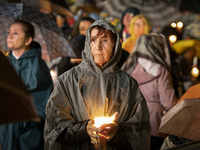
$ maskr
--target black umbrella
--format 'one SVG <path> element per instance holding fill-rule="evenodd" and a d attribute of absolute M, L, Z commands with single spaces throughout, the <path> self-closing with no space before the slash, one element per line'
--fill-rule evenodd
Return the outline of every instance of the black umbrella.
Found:
<path fill-rule="evenodd" d="M 9 62 L 5 56 L 0 52 L 0 70 L 1 68 L 0 75 L 0 121 L 0 125 L 3 124 L 15 122 L 24 121 L 39 121 L 40 119 L 37 113 L 35 108 L 33 99 L 21 80 L 18 76 L 14 69 Z"/>

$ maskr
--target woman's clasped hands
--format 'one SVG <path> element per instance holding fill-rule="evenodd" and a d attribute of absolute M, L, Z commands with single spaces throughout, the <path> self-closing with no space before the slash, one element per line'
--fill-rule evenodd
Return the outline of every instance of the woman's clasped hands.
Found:
<path fill-rule="evenodd" d="M 90 137 L 91 139 L 91 143 L 94 144 L 98 144 L 98 139 L 103 138 L 107 141 L 110 141 L 115 135 L 118 129 L 118 125 L 119 126 L 115 121 L 118 115 L 118 112 L 116 112 L 113 114 L 113 118 L 114 118 L 112 123 L 102 124 L 104 125 L 102 125 L 98 128 L 94 126 L 94 120 L 90 120 L 88 123 L 87 128 L 87 133 Z"/>

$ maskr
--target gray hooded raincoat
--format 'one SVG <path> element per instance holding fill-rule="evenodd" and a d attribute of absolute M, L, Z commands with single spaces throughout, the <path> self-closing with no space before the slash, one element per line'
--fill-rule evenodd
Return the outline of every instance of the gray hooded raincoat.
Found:
<path fill-rule="evenodd" d="M 69 149 L 78 150 L 92 150 L 99 149 L 99 145 L 95 145 L 91 144 L 90 138 L 87 134 L 86 127 L 89 120 L 97 116 L 112 116 L 116 111 L 120 112 L 116 121 L 119 125 L 117 133 L 107 144 L 107 150 L 121 149 L 148 150 L 150 146 L 150 126 L 148 109 L 146 104 L 146 100 L 140 91 L 137 82 L 129 75 L 118 68 L 116 63 L 120 60 L 121 54 L 121 43 L 115 27 L 110 23 L 102 20 L 98 20 L 91 25 L 87 31 L 85 47 L 82 53 L 82 63 L 61 75 L 58 80 L 46 106 L 46 121 L 44 134 L 45 142 L 45 149 L 48 150 Z M 93 59 L 90 47 L 90 35 L 91 27 L 96 26 L 96 25 L 104 27 L 117 35 L 116 45 L 115 43 L 114 53 L 110 60 L 100 69 L 98 68 Z M 59 137 L 64 137 L 64 141 L 58 141 Z"/>

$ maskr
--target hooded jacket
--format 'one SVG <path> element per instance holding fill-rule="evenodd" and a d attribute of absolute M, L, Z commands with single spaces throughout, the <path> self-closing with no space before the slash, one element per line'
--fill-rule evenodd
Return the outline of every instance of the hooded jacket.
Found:
<path fill-rule="evenodd" d="M 160 125 L 161 119 L 165 112 L 172 108 L 176 104 L 177 100 L 173 86 L 172 79 L 170 73 L 171 67 L 169 51 L 166 44 L 165 37 L 160 34 L 152 33 L 148 35 L 144 34 L 140 36 L 132 52 L 127 59 L 121 69 L 130 74 L 133 78 L 137 80 L 139 87 L 143 94 L 146 100 L 150 115 L 151 131 L 151 136 L 162 137 L 162 138 L 166 137 L 166 134 L 158 133 L 158 129 Z"/>
<path fill-rule="evenodd" d="M 132 149 L 137 150 L 142 149 L 146 150 L 149 149 L 150 143 L 150 130 L 149 115 L 145 99 L 139 89 L 136 81 L 129 75 L 122 71 L 117 67 L 117 63 L 120 59 L 121 55 L 121 48 L 120 39 L 116 29 L 111 23 L 103 20 L 98 20 L 89 27 L 87 32 L 85 46 L 82 55 L 82 62 L 77 66 L 66 72 L 59 77 L 55 86 L 55 88 L 50 97 L 46 109 L 46 119 L 44 135 L 45 141 L 45 150 L 52 150 L 65 149 L 82 150 L 93 150 L 101 148 L 99 144 L 95 145 L 91 144 L 90 138 L 87 134 L 86 126 L 89 120 L 99 116 L 112 116 L 116 111 L 120 112 L 116 121 L 119 125 L 117 133 L 107 144 L 107 150 L 122 149 Z M 118 35 L 114 49 L 114 53 L 110 60 L 100 69 L 98 68 L 93 59 L 90 47 L 90 32 L 92 27 L 97 25 L 103 27 Z M 65 137 L 62 141 L 58 140 L 61 136 Z"/>
<path fill-rule="evenodd" d="M 52 80 L 49 69 L 44 61 L 41 57 L 41 47 L 38 42 L 33 42 L 34 44 L 34 48 L 25 52 L 19 59 L 17 59 L 13 56 L 12 51 L 9 55 L 9 60 L 12 65 L 21 79 L 34 98 L 36 108 L 40 116 L 45 119 L 45 110 L 46 104 L 51 93 L 53 89 L 53 85 Z"/>
<path fill-rule="evenodd" d="M 38 123 L 34 122 L 25 122 L 13 123 L 0 126 L 0 140 L 3 150 L 38 150 L 42 150 L 44 145 L 43 138 L 43 133 L 45 117 L 45 109 L 47 101 L 53 89 L 53 85 L 51 77 L 50 72 L 46 64 L 41 57 L 41 46 L 37 42 L 33 42 L 34 44 L 34 48 L 27 51 L 18 59 L 14 57 L 11 50 L 9 56 L 9 60 L 26 87 L 29 91 L 33 97 L 36 108 L 38 113 L 41 118 L 41 122 Z"/>

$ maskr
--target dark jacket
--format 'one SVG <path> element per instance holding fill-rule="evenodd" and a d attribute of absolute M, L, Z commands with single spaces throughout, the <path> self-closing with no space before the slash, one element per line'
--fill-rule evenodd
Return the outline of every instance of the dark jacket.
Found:
<path fill-rule="evenodd" d="M 52 79 L 51 78 L 50 71 L 47 66 L 45 62 L 41 58 L 41 46 L 35 42 L 35 48 L 27 51 L 18 59 L 14 57 L 11 50 L 9 56 L 9 60 L 27 88 L 33 96 L 35 105 L 39 115 L 41 118 L 41 122 L 37 123 L 33 122 L 22 122 L 9 124 L 0 126 L 0 140 L 3 150 L 38 150 L 43 149 L 43 132 L 45 116 L 45 109 L 47 101 L 52 91 L 53 87 Z"/>
<path fill-rule="evenodd" d="M 57 83 L 47 104 L 46 111 L 46 118 L 44 135 L 45 141 L 45 150 L 58 150 L 62 147 L 73 150 L 94 150 L 100 148 L 99 144 L 95 145 L 91 144 L 90 138 L 87 134 L 86 126 L 89 120 L 99 116 L 112 116 L 116 111 L 120 112 L 116 121 L 119 125 L 119 128 L 115 136 L 107 143 L 107 149 L 112 150 L 121 149 L 148 150 L 150 145 L 150 128 L 149 115 L 145 99 L 139 89 L 136 81 L 129 75 L 119 69 L 116 63 L 120 60 L 121 54 L 121 45 L 118 33 L 115 27 L 110 23 L 102 20 L 98 20 L 89 27 L 86 37 L 85 47 L 82 53 L 82 62 L 77 66 L 59 76 Z M 100 69 L 96 65 L 93 58 L 90 47 L 90 33 L 91 27 L 97 25 L 102 26 L 105 28 L 118 35 L 117 38 L 112 58 Z M 61 140 L 57 139 L 61 137 Z"/>

